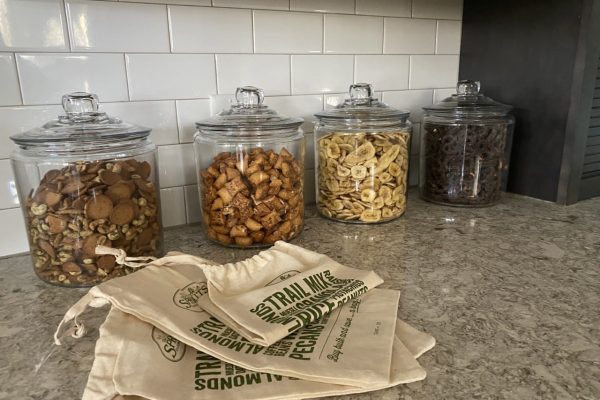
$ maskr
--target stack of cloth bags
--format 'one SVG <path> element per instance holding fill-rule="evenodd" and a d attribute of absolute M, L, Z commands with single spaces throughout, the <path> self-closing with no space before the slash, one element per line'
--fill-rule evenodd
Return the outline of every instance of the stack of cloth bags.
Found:
<path fill-rule="evenodd" d="M 434 346 L 435 339 L 396 318 L 400 291 L 374 288 L 384 282 L 376 273 L 346 267 L 326 256 L 283 242 L 277 242 L 273 247 L 241 262 L 219 265 L 199 257 L 173 252 L 162 258 L 146 263 L 144 268 L 132 274 L 105 282 L 93 288 L 67 312 L 55 335 L 57 345 L 66 334 L 81 338 L 85 331 L 79 317 L 89 307 L 111 306 L 95 348 L 95 358 L 83 396 L 84 400 L 117 398 L 131 396 L 153 400 L 186 399 L 245 399 L 304 399 L 367 392 L 424 379 L 427 374 L 415 359 Z M 120 250 L 98 247 L 97 253 L 114 254 L 120 264 L 133 265 Z"/>

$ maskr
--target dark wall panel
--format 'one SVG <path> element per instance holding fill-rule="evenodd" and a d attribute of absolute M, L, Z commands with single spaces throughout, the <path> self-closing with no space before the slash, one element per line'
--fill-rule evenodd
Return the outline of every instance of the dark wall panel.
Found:
<path fill-rule="evenodd" d="M 583 0 L 517 1 L 513 0 L 497 1 L 465 0 L 459 78 L 480 80 L 485 94 L 499 101 L 515 106 L 516 125 L 508 186 L 509 191 L 552 201 L 556 199 L 570 98 L 571 85 Z"/>

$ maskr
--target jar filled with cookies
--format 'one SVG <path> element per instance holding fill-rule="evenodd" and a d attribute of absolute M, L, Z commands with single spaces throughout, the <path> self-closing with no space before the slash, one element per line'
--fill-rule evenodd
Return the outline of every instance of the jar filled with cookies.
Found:
<path fill-rule="evenodd" d="M 156 147 L 148 139 L 151 129 L 124 122 L 100 111 L 97 95 L 81 92 L 76 92 L 62 97 L 65 114 L 42 126 L 10 137 L 17 146 L 11 156 L 11 160 L 20 202 L 23 211 L 35 274 L 45 282 L 66 287 L 82 287 L 95 285 L 112 278 L 125 275 L 133 271 L 130 267 L 118 265 L 113 255 L 96 255 L 96 246 L 100 245 L 124 250 L 128 256 L 141 257 L 161 256 L 162 250 L 162 234 L 157 179 Z"/>
<path fill-rule="evenodd" d="M 389 221 L 399 217 L 405 213 L 409 161 L 412 126 L 408 119 L 409 113 L 389 107 L 374 97 L 371 85 L 363 83 L 350 85 L 350 97 L 333 109 L 315 114 L 318 119 L 315 131 L 315 168 L 317 187 L 317 207 L 321 215 L 334 220 L 353 223 L 377 223 Z"/>
<path fill-rule="evenodd" d="M 481 94 L 479 81 L 465 80 L 457 82 L 457 93 L 436 104 L 424 108 L 423 127 L 421 142 L 419 187 L 421 196 L 424 200 L 443 205 L 463 207 L 481 207 L 495 205 L 501 198 L 501 194 L 506 185 L 511 148 L 514 119 L 510 114 L 511 106 L 499 103 Z"/>
<path fill-rule="evenodd" d="M 304 120 L 278 114 L 263 103 L 264 97 L 262 90 L 251 86 L 237 88 L 234 102 L 230 108 L 213 117 L 196 123 L 197 131 L 194 137 L 194 148 L 198 173 L 198 185 L 203 226 L 209 239 L 224 245 L 234 247 L 261 247 L 268 246 L 279 240 L 289 241 L 299 235 L 302 230 L 304 221 L 304 167 L 305 145 L 303 132 L 300 127 Z"/>

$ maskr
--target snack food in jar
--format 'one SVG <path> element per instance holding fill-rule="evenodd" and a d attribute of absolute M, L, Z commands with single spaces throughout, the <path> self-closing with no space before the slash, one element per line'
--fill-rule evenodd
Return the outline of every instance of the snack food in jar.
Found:
<path fill-rule="evenodd" d="M 96 255 L 95 248 L 99 245 L 122 249 L 130 256 L 160 256 L 162 252 L 162 233 L 156 169 L 156 146 L 149 141 L 150 129 L 124 122 L 99 111 L 98 97 L 93 94 L 78 92 L 63 96 L 62 102 L 65 114 L 42 126 L 10 137 L 18 146 L 10 156 L 26 227 L 35 274 L 44 281 L 61 286 L 78 287 L 89 286 L 132 272 L 130 267 L 117 265 L 114 255 Z"/>
<path fill-rule="evenodd" d="M 512 139 L 514 119 L 509 113 L 512 107 L 495 101 L 480 93 L 480 82 L 467 80 L 458 82 L 457 93 L 432 106 L 424 107 L 423 130 L 421 141 L 419 189 L 421 197 L 425 200 L 444 205 L 468 207 L 490 206 L 497 203 L 506 184 Z"/>
<path fill-rule="evenodd" d="M 321 215 L 334 220 L 355 223 L 376 223 L 389 221 L 399 217 L 405 212 L 412 125 L 408 119 L 409 113 L 389 107 L 373 96 L 371 84 L 361 83 L 349 86 L 350 98 L 331 110 L 315 114 L 318 119 L 315 131 L 315 162 L 317 190 L 316 199 L 318 209 Z"/>
<path fill-rule="evenodd" d="M 198 185 L 203 226 L 209 239 L 227 246 L 238 247 L 261 247 L 268 246 L 279 240 L 289 241 L 299 235 L 303 228 L 304 220 L 304 163 L 305 149 L 304 136 L 300 127 L 303 119 L 281 116 L 264 104 L 263 90 L 250 86 L 236 89 L 236 103 L 213 118 L 197 122 L 197 131 L 194 137 L 194 148 L 198 173 Z"/>

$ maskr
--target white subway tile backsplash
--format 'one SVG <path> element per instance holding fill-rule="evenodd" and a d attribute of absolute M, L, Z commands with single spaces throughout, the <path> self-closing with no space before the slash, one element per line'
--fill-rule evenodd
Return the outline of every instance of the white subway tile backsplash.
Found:
<path fill-rule="evenodd" d="M 0 51 L 64 51 L 68 50 L 67 44 L 63 4 L 61 0 L 0 0 Z"/>
<path fill-rule="evenodd" d="M 191 144 L 180 144 L 176 145 L 158 146 L 158 153 L 159 177 L 160 188 L 164 188 L 196 184 L 195 162 L 194 158 L 193 147 Z"/>
<path fill-rule="evenodd" d="M 167 4 L 182 5 L 205 6 L 211 6 L 211 0 L 126 0 L 127 2 L 150 3 Z M 112 0 L 115 1 L 117 0 Z"/>
<path fill-rule="evenodd" d="M 0 257 L 28 250 L 21 213 L 15 198 L 13 179 L 8 158 L 14 147 L 8 136 L 39 126 L 63 113 L 60 103 L 62 94 L 83 90 L 98 93 L 103 110 L 124 120 L 152 128 L 151 140 L 158 145 L 158 173 L 165 227 L 198 222 L 201 218 L 192 141 L 196 122 L 229 107 L 236 87 L 252 85 L 264 88 L 265 104 L 283 114 L 302 117 L 306 143 L 305 174 L 305 202 L 314 204 L 314 113 L 333 107 L 348 98 L 348 86 L 354 82 L 365 81 L 374 85 L 374 96 L 394 107 L 408 109 L 414 122 L 410 178 L 411 184 L 417 184 L 421 107 L 442 99 L 455 92 L 461 36 L 462 0 L 122 0 L 118 1 L 66 0 L 0 0 Z"/>
<path fill-rule="evenodd" d="M 198 185 L 189 185 L 184 187 L 185 204 L 187 224 L 197 223 L 201 222 L 201 209 L 199 199 Z"/>
<path fill-rule="evenodd" d="M 51 120 L 56 119 L 59 114 L 63 114 L 62 107 L 55 105 L 53 106 L 8 107 L 0 107 L 0 158 L 8 158 L 14 148 L 14 144 L 8 137 L 28 130 L 33 128 L 38 127 Z"/>
<path fill-rule="evenodd" d="M 381 54 L 383 35 L 383 18 L 379 17 L 357 16 L 326 14 L 324 17 L 324 53 L 349 54 Z"/>
<path fill-rule="evenodd" d="M 116 52 L 169 52 L 167 15 L 165 7 L 160 5 L 124 3 L 116 3 L 86 0 L 67 0 L 66 5 L 68 21 L 70 29 L 71 47 L 73 51 Z"/>
<path fill-rule="evenodd" d="M 456 93 L 456 88 L 444 88 L 442 89 L 434 89 L 433 99 L 433 103 L 435 104 Z"/>
<path fill-rule="evenodd" d="M 355 61 L 355 83 L 363 82 L 372 84 L 375 89 L 380 91 L 391 90 L 402 90 L 408 88 L 409 66 L 409 56 L 405 55 L 357 55 Z"/>
<path fill-rule="evenodd" d="M 313 114 L 321 110 L 323 106 L 323 100 L 321 95 L 300 95 L 298 96 L 286 96 L 266 97 L 264 103 L 281 114 L 293 117 L 298 117 L 303 118 L 305 122 L 302 126 L 303 132 L 312 132 L 313 130 L 315 118 Z"/>
<path fill-rule="evenodd" d="M 160 190 L 161 212 L 162 222 L 164 227 L 178 226 L 186 224 L 186 210 L 184 196 L 184 187 L 174 187 Z"/>
<path fill-rule="evenodd" d="M 353 55 L 292 55 L 292 74 L 291 78 L 292 94 L 307 94 L 341 92 L 347 90 L 348 86 L 353 80 Z"/>
<path fill-rule="evenodd" d="M 180 100 L 176 101 L 178 126 L 179 130 L 179 143 L 190 143 L 193 141 L 193 137 L 196 131 L 196 122 L 207 118 L 211 115 L 210 110 L 210 99 L 197 99 L 195 100 Z"/>
<path fill-rule="evenodd" d="M 213 0 L 212 2 L 214 7 L 230 7 L 245 8 L 260 9 L 283 10 L 289 10 L 289 0 Z"/>
<path fill-rule="evenodd" d="M 260 87 L 264 90 L 265 95 L 289 94 L 290 90 L 290 63 L 288 55 L 270 55 L 216 54 L 218 89 L 218 93 L 223 94 L 235 93 L 237 87 L 249 85 Z"/>
<path fill-rule="evenodd" d="M 445 88 L 455 86 L 458 78 L 459 55 L 413 55 L 411 59 L 409 86 L 412 89 L 439 88 Z"/>
<path fill-rule="evenodd" d="M 126 57 L 130 96 L 131 100 L 181 99 L 207 97 L 216 91 L 215 82 L 214 55 L 194 54 L 127 54 Z"/>
<path fill-rule="evenodd" d="M 125 121 L 146 127 L 151 128 L 150 140 L 157 145 L 175 144 L 179 143 L 175 103 L 173 100 L 167 101 L 120 102 L 116 103 L 105 103 L 101 104 L 101 109 L 112 116 L 116 116 Z"/>
<path fill-rule="evenodd" d="M 433 54 L 435 49 L 436 29 L 436 20 L 401 18 L 385 18 L 385 29 L 384 39 L 383 52 L 387 54 Z"/>
<path fill-rule="evenodd" d="M 403 17 L 411 17 L 411 0 L 356 0 L 356 14 L 388 16 Z"/>
<path fill-rule="evenodd" d="M 16 189 L 14 175 L 9 160 L 0 160 L 0 209 L 13 208 L 19 205 L 18 193 Z"/>
<path fill-rule="evenodd" d="M 128 101 L 125 68 L 122 54 L 62 54 L 38 53 L 36 54 L 17 54 L 17 61 L 24 104 L 59 104 L 64 94 L 76 91 L 87 91 L 98 94 L 100 101 Z"/>
<path fill-rule="evenodd" d="M 257 53 L 321 53 L 323 45 L 323 15 L 312 13 L 307 13 L 272 11 L 253 11 L 254 39 L 254 51 Z"/>
<path fill-rule="evenodd" d="M 459 54 L 460 52 L 462 22 L 458 21 L 451 21 L 441 20 L 437 22 L 436 54 Z"/>
<path fill-rule="evenodd" d="M 171 25 L 171 38 L 173 52 L 194 53 L 252 53 L 252 15 L 250 10 L 227 9 L 222 8 L 169 6 L 169 18 Z"/>
<path fill-rule="evenodd" d="M 22 103 L 14 55 L 10 53 L 5 54 L 0 54 L 0 106 L 13 105 L 18 105 Z"/>
<path fill-rule="evenodd" d="M 290 10 L 295 11 L 329 12 L 334 13 L 354 14 L 355 8 L 354 0 L 290 0 Z"/>
<path fill-rule="evenodd" d="M 23 215 L 20 208 L 12 208 L 14 209 L 0 210 L 0 232 L 0 257 L 29 251 L 29 247 L 26 234 Z"/>
<path fill-rule="evenodd" d="M 406 110 L 410 112 L 409 118 L 413 123 L 420 123 L 423 114 L 422 107 L 432 104 L 433 96 L 433 90 L 405 90 L 403 91 L 391 91 L 383 93 L 383 101 L 390 106 L 400 109 Z"/>
<path fill-rule="evenodd" d="M 419 18 L 429 18 L 444 19 L 461 20 L 462 18 L 463 0 L 413 0 L 412 9 L 412 17 Z"/>

